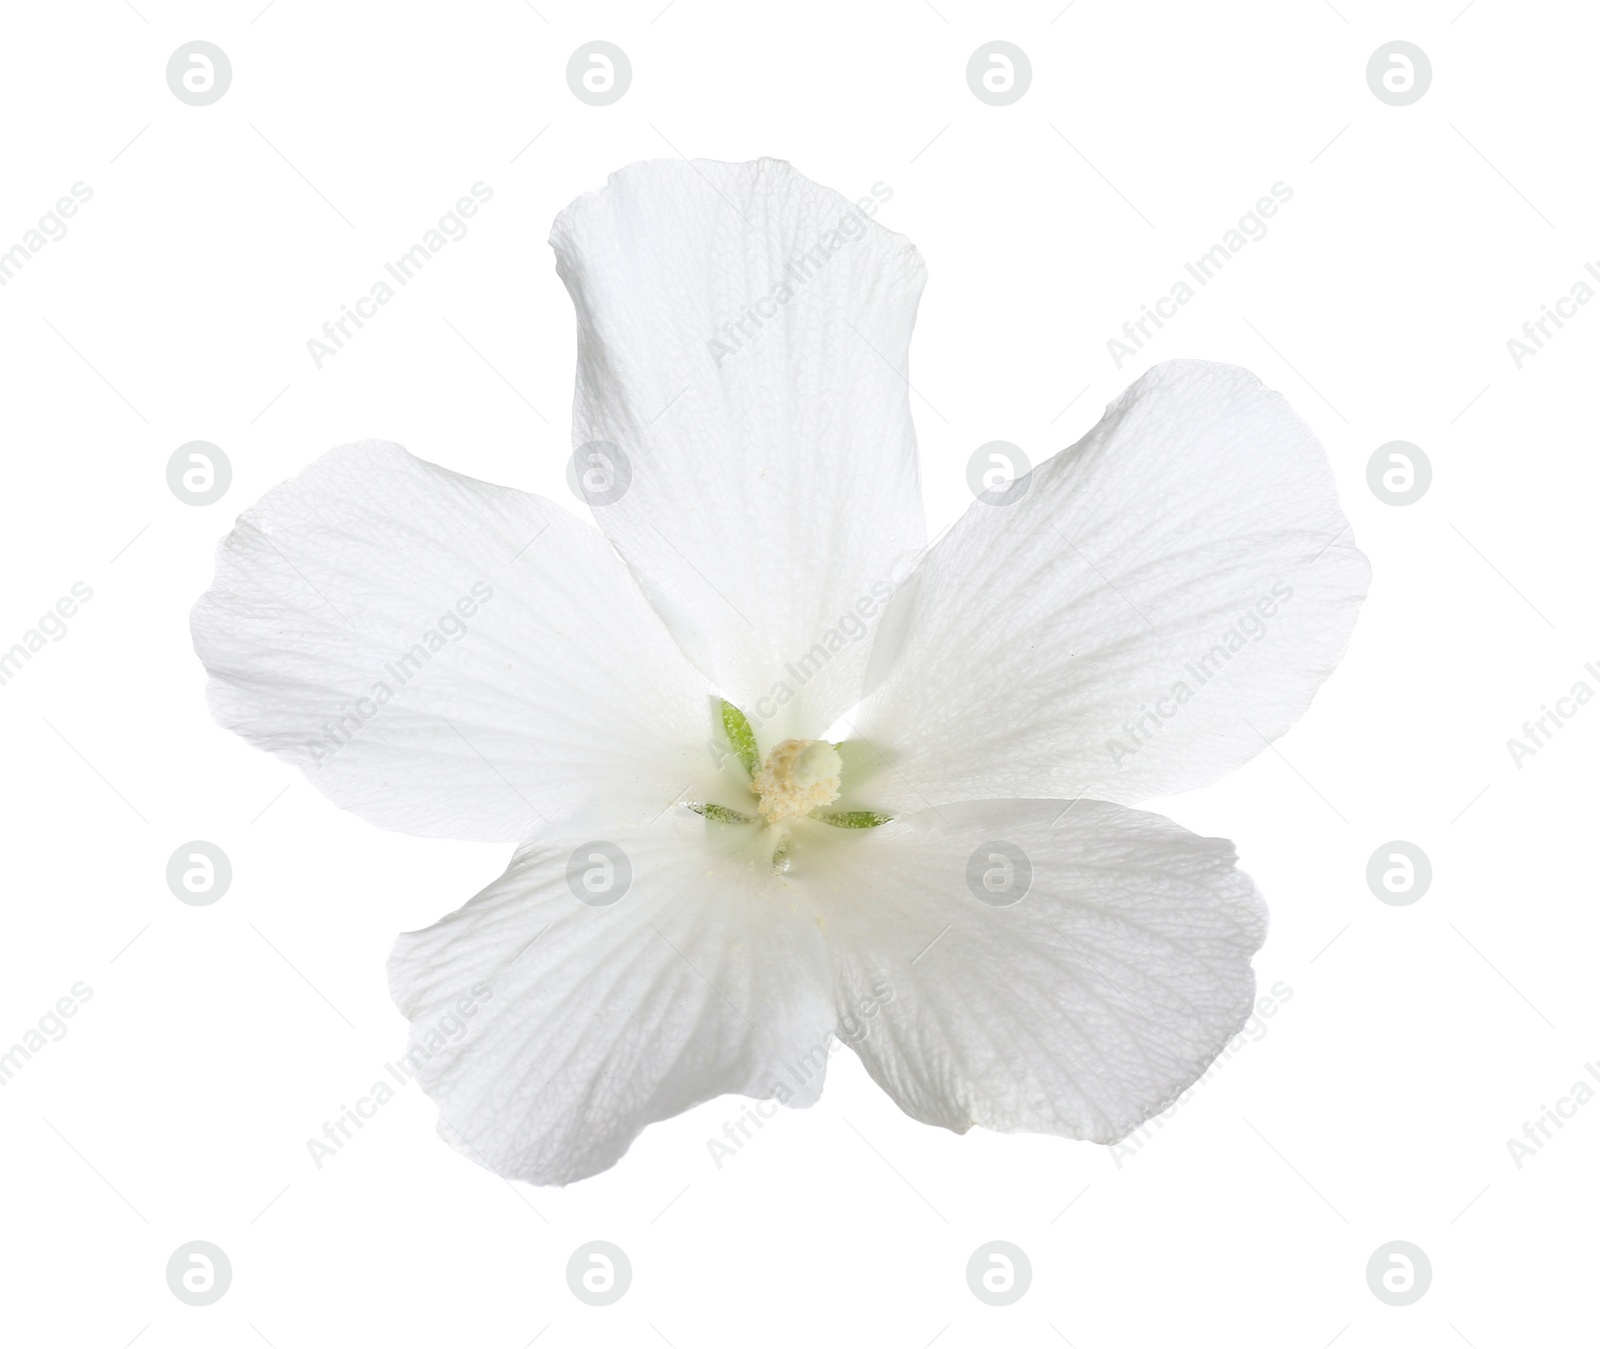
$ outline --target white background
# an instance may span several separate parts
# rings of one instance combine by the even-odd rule
[[[1592,597],[1595,435],[1591,397],[1600,305],[1590,305],[1519,371],[1505,342],[1600,260],[1593,145],[1600,24],[1585,5],[1297,0],[1228,4],[718,3],[401,5],[98,0],[7,7],[0,57],[0,249],[12,245],[79,180],[94,197],[0,292],[6,482],[0,514],[4,646],[81,580],[95,596],[0,693],[8,870],[0,976],[0,1047],[20,1037],[79,980],[94,996],[0,1091],[5,1182],[0,1339],[73,1346],[742,1344],[1416,1346],[1593,1344],[1597,1101],[1518,1169],[1505,1144],[1600,1059],[1592,834],[1597,704],[1518,769],[1505,743],[1600,657]],[[1325,442],[1374,583],[1347,660],[1291,734],[1223,784],[1153,807],[1236,844],[1273,910],[1258,977],[1294,996],[1120,1168],[1102,1147],[1041,1137],[949,1134],[908,1121],[842,1051],[816,1108],[782,1114],[718,1170],[705,1145],[745,1103],[725,1097],[648,1131],[613,1172],[559,1191],[507,1185],[436,1139],[433,1107],[413,1084],[319,1171],[305,1146],[405,1045],[383,972],[393,935],[449,912],[503,869],[509,849],[392,836],[330,806],[294,772],[210,722],[186,621],[235,514],[332,444],[382,436],[453,468],[577,505],[563,483],[575,324],[544,240],[555,211],[624,163],[679,152],[729,160],[775,154],[850,197],[893,188],[877,219],[914,240],[930,267],[910,371],[933,528],[969,504],[963,467],[978,443],[1003,437],[1041,458],[1076,439],[1147,364],[1182,354],[1242,363],[1284,392]],[[319,371],[304,344],[479,179],[495,194],[462,238]],[[1280,180],[1293,201],[1137,358],[1116,369],[1105,342]],[[164,883],[167,857],[188,839],[214,840],[233,859],[233,888],[211,908],[180,905]],[[1433,888],[1409,907],[1381,905],[1365,884],[1367,858],[1389,839],[1412,840],[1433,859]],[[634,1283],[617,1305],[591,1309],[566,1288],[567,1255],[596,1237],[628,1251]],[[192,1309],[167,1290],[166,1258],[191,1238],[220,1244],[235,1272],[222,1301]],[[991,1238],[1021,1245],[1035,1273],[1021,1302],[995,1310],[968,1292],[966,1259]],[[586,107],[565,84],[568,55],[598,37],[630,54],[634,83],[613,107]],[[195,438],[223,446],[235,471],[225,499],[197,509],[167,490],[167,457]],[[168,55],[198,37],[229,53],[233,84],[211,107],[185,106],[166,87]],[[965,84],[968,55],[998,37],[1029,53],[1033,84],[1011,107],[985,106]],[[1385,505],[1365,480],[1373,449],[1398,438],[1424,447],[1435,479],[1417,505]],[[1396,1309],[1368,1290],[1367,1258],[1394,1238],[1421,1245],[1434,1266],[1427,1295]],[[1368,56],[1395,38],[1429,53],[1433,84],[1413,106],[1388,107],[1366,85]]]

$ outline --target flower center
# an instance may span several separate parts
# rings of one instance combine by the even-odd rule
[[[752,786],[759,798],[759,813],[770,823],[807,814],[838,799],[842,761],[836,749],[827,741],[787,739],[774,746],[765,763],[752,777]]]

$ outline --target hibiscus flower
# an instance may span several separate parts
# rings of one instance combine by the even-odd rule
[[[503,877],[433,927],[401,936],[389,964],[392,994],[412,1025],[410,1062],[453,1144],[503,1176],[561,1184],[610,1168],[645,1126],[727,1092],[803,1106],[817,1100],[835,1036],[911,1117],[960,1132],[974,1125],[1113,1142],[1169,1106],[1249,1017],[1266,908],[1227,840],[1200,838],[1134,804],[1214,782],[1289,729],[1342,654],[1368,581],[1319,444],[1282,398],[1240,368],[1185,360],[1155,367],[1130,387],[1086,436],[1005,491],[985,493],[935,545],[927,546],[905,370],[924,266],[914,247],[841,196],[770,160],[637,163],[560,213],[551,240],[580,321],[573,473],[599,528],[537,496],[472,480],[376,441],[337,448],[248,510],[220,546],[216,581],[194,610],[193,631],[218,722],[296,765],[334,802],[390,830],[519,845]]]

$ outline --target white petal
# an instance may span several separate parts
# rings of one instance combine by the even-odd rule
[[[601,440],[621,448],[632,471],[622,497],[594,512],[686,652],[724,696],[747,712],[767,745],[790,734],[817,736],[859,697],[869,626],[880,612],[897,568],[925,539],[906,377],[908,345],[925,271],[909,241],[868,220],[862,209],[778,160],[741,164],[672,160],[634,164],[562,212],[550,239],[578,312],[580,346],[573,446]]]
[[[1198,838],[1159,816],[1093,801],[987,801],[946,806],[848,835],[810,863],[817,893],[829,892],[824,925],[836,974],[842,1031],[872,1075],[912,1117],[961,1132],[973,1124],[1113,1142],[1169,1104],[1198,1077],[1249,1016],[1255,989],[1250,959],[1265,937],[1266,909],[1227,840]],[[1000,907],[978,899],[978,891],[1013,903]]]
[[[911,809],[969,798],[1083,796],[1132,803],[1209,784],[1254,756],[1299,718],[1344,651],[1371,574],[1339,505],[1325,453],[1283,398],[1237,367],[1182,360],[1156,367],[1129,388],[1088,435],[1035,470],[1027,494],[1009,506],[975,502],[897,597],[883,630],[905,632],[897,665],[856,725],[891,767],[874,785],[881,808]]]
[[[826,960],[814,916],[770,866],[770,849],[750,848],[756,831],[708,822],[679,809],[650,827],[617,833],[610,841],[626,856],[632,879],[616,901],[601,907],[578,901],[568,880],[570,859],[607,896],[604,848],[581,839],[531,844],[519,850],[506,874],[460,910],[429,929],[400,937],[390,961],[391,991],[412,1025],[410,1061],[421,1083],[441,1106],[440,1132],[460,1150],[499,1174],[542,1184],[564,1184],[610,1167],[645,1126],[723,1093],[815,1099],[835,1019]],[[611,885],[624,873],[613,859]]]
[[[387,829],[478,840],[522,840],[544,822],[604,811],[606,819],[656,815],[706,770],[710,691],[676,648],[603,536],[582,521],[538,497],[465,478],[378,441],[337,448],[246,511],[218,549],[216,580],[192,613],[195,647],[211,675],[208,698],[217,721],[297,766],[334,802]]]

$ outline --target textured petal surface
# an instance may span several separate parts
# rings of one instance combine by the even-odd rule
[[[1007,506],[975,502],[896,597],[882,632],[902,634],[897,663],[856,725],[887,765],[872,786],[881,807],[905,810],[973,798],[1085,796],[1128,804],[1209,784],[1254,756],[1299,718],[1346,648],[1371,572],[1349,533],[1323,449],[1282,398],[1238,367],[1185,361],[1156,366],[1127,390],[1083,439],[1034,470],[1027,494]]]
[[[463,1152],[502,1175],[543,1184],[568,1183],[612,1166],[644,1127],[725,1092],[806,1104],[818,1094],[835,1018],[822,939],[812,913],[770,865],[770,848],[751,850],[752,834],[675,809],[651,827],[617,833],[607,842],[540,842],[520,849],[505,875],[460,910],[429,929],[400,937],[390,961],[391,991],[412,1023],[410,1066],[441,1108],[440,1133]],[[631,879],[614,903],[595,905],[574,898],[587,875],[605,899],[626,870]]]
[[[823,909],[842,1019],[842,1033],[876,1079],[912,1117],[958,1131],[977,1125],[1113,1142],[1162,1109],[1195,1080],[1247,1019],[1255,991],[1250,959],[1265,937],[1266,909],[1228,841],[1196,837],[1159,816],[1093,801],[987,801],[949,806],[848,835],[842,846],[802,859]]]
[[[908,398],[907,351],[925,268],[911,244],[866,218],[886,193],[864,194],[865,209],[773,159],[743,164],[672,160],[634,164],[561,212],[550,239],[579,317],[579,363],[572,436],[575,449],[599,441],[621,449],[631,476],[625,492],[594,512],[687,653],[723,695],[749,714],[765,747],[791,734],[814,736],[858,699],[872,625],[880,612],[897,565],[926,542]],[[621,481],[609,468],[598,466],[600,485]]]
[[[709,689],[677,649],[600,532],[538,497],[462,477],[379,441],[335,449],[245,512],[218,549],[216,580],[191,615],[195,646],[211,677],[207,694],[217,721],[299,767],[333,802],[389,829],[465,839],[521,841],[546,822],[604,812],[604,818],[651,817],[708,771]]]

